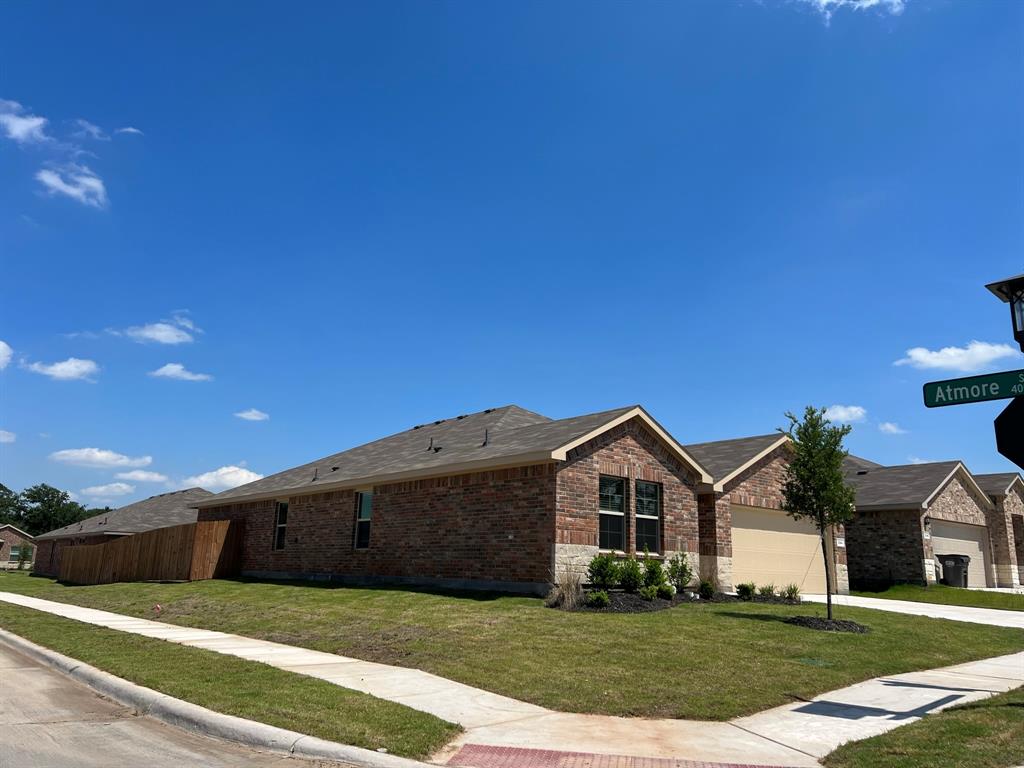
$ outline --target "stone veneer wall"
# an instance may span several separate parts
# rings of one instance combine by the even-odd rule
[[[936,520],[942,520],[980,526],[989,526],[994,516],[991,500],[967,485],[958,473],[930,504],[923,516]],[[930,536],[923,540],[923,561],[922,565],[926,582],[933,584],[936,580],[935,557]],[[993,529],[988,527],[989,548],[986,578],[990,586],[996,584],[993,564],[994,559],[991,544],[993,537]]]
[[[628,478],[626,508],[626,553],[635,553],[635,525],[634,484],[638,479],[662,484],[661,556],[670,557],[679,552],[686,553],[695,572],[699,569],[698,548],[697,475],[678,461],[673,453],[638,419],[633,419],[572,450],[558,469],[556,494],[555,549],[555,568],[558,573],[571,568],[585,576],[586,565],[598,552],[599,474]]]
[[[993,514],[995,521],[993,527],[999,530],[998,535],[993,534],[993,544],[997,582],[997,586],[1013,587],[1024,583],[1024,494],[1019,483],[1015,483],[1009,494],[999,502]]]

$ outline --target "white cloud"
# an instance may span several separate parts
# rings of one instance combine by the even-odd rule
[[[46,118],[26,113],[22,105],[15,101],[0,99],[0,126],[7,137],[20,144],[40,143],[49,141],[50,137],[45,132]]]
[[[251,408],[247,410],[235,413],[234,416],[247,421],[262,421],[269,420],[270,416],[266,413],[254,408]]]
[[[843,423],[854,423],[863,421],[867,414],[866,409],[860,406],[836,405],[832,405],[826,409],[825,416],[831,421]]]
[[[65,449],[51,453],[49,458],[53,461],[77,466],[102,469],[144,467],[149,466],[152,462],[152,456],[131,457],[110,450],[91,448]]]
[[[114,482],[108,484],[88,487],[81,489],[80,493],[84,496],[95,498],[109,498],[127,495],[136,491],[135,487],[129,484],[121,482]]]
[[[188,486],[198,486],[213,491],[222,491],[261,479],[264,476],[242,467],[231,465],[221,467],[215,470],[186,478],[183,482]]]
[[[183,314],[175,313],[172,317],[172,321],[179,326],[193,332],[199,333],[203,333],[204,331],[196,325],[192,319]]]
[[[161,321],[140,326],[129,327],[122,333],[138,343],[152,342],[173,345],[193,342],[193,337],[187,331],[170,323]]]
[[[910,464],[918,465],[925,464],[933,463],[932,460],[926,459],[921,458],[916,456],[909,456],[908,460]]]
[[[12,348],[4,341],[0,340],[0,370],[5,369],[11,360],[13,353]]]
[[[906,430],[901,427],[896,423],[892,422],[881,422],[879,425],[879,429],[882,433],[892,435],[898,435],[907,434]]]
[[[115,474],[115,478],[122,480],[127,480],[137,482],[154,482],[159,483],[164,482],[168,482],[169,478],[165,475],[159,472],[144,470],[132,470],[125,472],[120,472]]]
[[[0,430],[0,444],[9,443],[14,443],[16,440],[16,434],[10,431]]]
[[[109,203],[104,183],[101,178],[86,166],[73,163],[56,170],[43,168],[34,176],[47,190],[52,195],[63,195],[85,205],[99,209],[105,208]]]
[[[116,134],[127,134],[143,136],[145,134],[140,129],[130,126],[127,126],[116,129],[114,132]]]
[[[804,3],[812,6],[829,22],[836,11],[842,9],[848,9],[856,11],[863,11],[873,9],[895,15],[900,15],[905,9],[907,0],[799,0]]]
[[[79,118],[74,121],[79,130],[75,134],[76,137],[83,138],[88,138],[96,140],[105,141],[111,139],[100,127],[82,118]]]
[[[212,375],[200,373],[196,373],[189,371],[180,363],[169,363],[156,370],[149,373],[150,376],[174,379],[188,381],[209,381],[213,379]]]
[[[94,361],[71,357],[64,361],[49,364],[39,363],[34,363],[23,365],[27,370],[47,376],[55,380],[81,380],[92,381],[91,377],[98,373],[99,367]]]
[[[908,349],[905,357],[893,363],[898,366],[909,365],[917,369],[930,370],[947,370],[963,372],[977,371],[1000,359],[1020,357],[1020,353],[1008,344],[996,344],[974,340],[965,347],[946,347],[935,351],[922,347]]]

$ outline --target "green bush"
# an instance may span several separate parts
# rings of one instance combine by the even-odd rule
[[[662,599],[671,600],[674,596],[676,592],[676,588],[672,585],[668,583],[662,583],[657,586],[657,596]]]
[[[742,600],[748,601],[752,599],[756,591],[756,585],[752,582],[737,584],[736,589],[737,596]]]
[[[635,593],[643,584],[643,572],[639,561],[634,557],[631,556],[622,562],[619,567],[619,584],[626,592]]]
[[[639,596],[646,601],[653,601],[658,595],[658,590],[657,586],[652,586],[644,586],[639,589]]]
[[[586,598],[586,603],[589,607],[598,608],[607,608],[610,604],[610,598],[607,592],[603,590],[589,592]]]
[[[776,588],[774,584],[767,584],[758,588],[757,592],[759,596],[768,597],[772,597],[776,596]]]
[[[685,554],[678,553],[669,559],[667,567],[667,580],[676,587],[677,591],[681,592],[688,586],[693,579],[694,574],[688,559]]]
[[[710,600],[714,597],[715,591],[715,585],[710,579],[701,579],[698,588],[698,594],[701,599]]]
[[[782,591],[782,595],[788,600],[794,602],[798,602],[800,599],[801,591],[799,585],[792,583],[786,586]]]
[[[660,560],[650,558],[645,558],[644,563],[644,585],[656,587],[666,583],[666,577],[664,568]]]
[[[601,554],[593,558],[588,567],[588,574],[591,584],[602,589],[614,588],[619,582],[621,568],[615,556],[611,554]]]

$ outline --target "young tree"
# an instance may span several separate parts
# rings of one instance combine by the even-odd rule
[[[795,519],[810,518],[815,524],[819,533],[826,574],[827,612],[829,621],[833,619],[832,596],[832,570],[826,537],[830,535],[833,527],[850,521],[853,515],[854,490],[845,483],[841,464],[848,453],[843,446],[843,440],[851,430],[850,425],[833,425],[825,414],[825,410],[807,406],[802,420],[787,411],[786,416],[790,423],[787,430],[778,430],[791,438],[793,451],[783,492],[783,509]]]

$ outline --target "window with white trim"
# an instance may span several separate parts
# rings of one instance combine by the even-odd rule
[[[286,543],[286,537],[287,521],[289,506],[288,502],[276,502],[275,517],[273,550],[284,550]]]
[[[618,477],[599,475],[599,549],[625,551],[625,511],[626,479]]]
[[[356,502],[355,549],[365,549],[369,547],[370,539],[370,532],[372,516],[372,504],[373,494],[370,492],[361,492],[356,494]]]
[[[20,547],[15,545],[11,545],[9,552],[9,562],[17,562],[19,558],[20,552]]]
[[[646,547],[649,552],[656,553],[660,552],[660,523],[662,503],[662,489],[660,484],[646,481],[636,481],[636,506],[635,510],[636,518],[636,549],[639,553]]]

